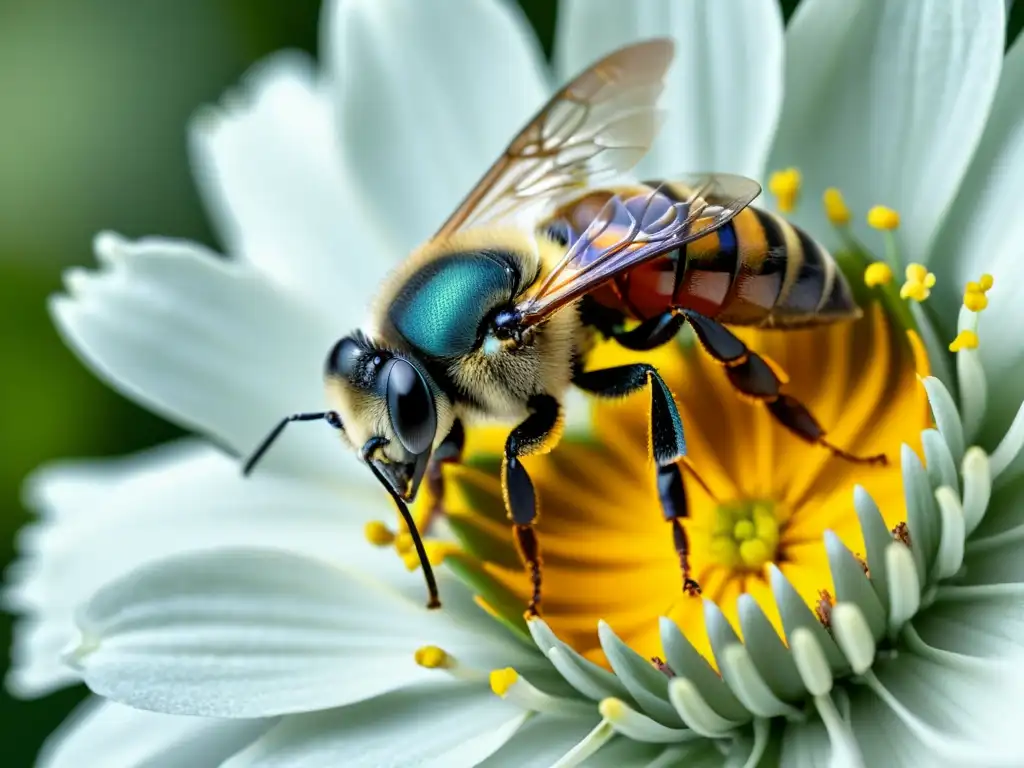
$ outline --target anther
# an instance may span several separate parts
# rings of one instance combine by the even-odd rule
[[[958,352],[965,349],[974,349],[978,347],[979,341],[977,334],[971,330],[964,330],[959,332],[955,339],[950,343],[948,348],[952,352]]]
[[[593,714],[592,704],[579,701],[568,700],[553,696],[540,690],[518,674],[516,670],[510,667],[492,670],[489,675],[490,687],[494,694],[528,711],[558,715],[574,714]]]
[[[906,267],[905,275],[906,281],[901,288],[900,297],[904,299],[910,299],[921,302],[929,297],[931,288],[935,286],[936,280],[934,273],[929,272],[923,264],[913,263]]]
[[[453,660],[446,651],[436,646],[423,646],[416,650],[414,656],[415,662],[420,666],[429,669],[447,668],[452,665]]]
[[[487,675],[480,669],[464,665],[454,656],[438,646],[427,645],[415,650],[414,657],[416,664],[426,669],[441,670],[448,674],[455,679],[479,683],[486,679]]]
[[[431,566],[440,566],[448,555],[455,554],[461,552],[460,548],[456,543],[441,541],[425,541],[424,548],[427,554],[427,559]],[[402,554],[402,559],[408,570],[413,571],[421,565],[416,551],[408,552]]]
[[[379,547],[384,547],[393,543],[396,537],[394,533],[387,525],[380,521],[370,521],[365,525],[364,534],[368,542],[374,546]]]
[[[519,677],[518,673],[511,667],[507,667],[502,669],[496,669],[491,672],[489,677],[490,687],[495,694],[501,698],[505,698],[512,686],[518,681]]]
[[[885,231],[891,231],[897,229],[900,223],[900,218],[898,212],[885,206],[878,205],[871,208],[867,215],[867,222],[869,226],[875,229]]]
[[[838,188],[827,188],[823,195],[823,202],[827,217],[832,225],[839,227],[844,227],[848,225],[851,219],[851,215],[843,196]]]
[[[773,172],[769,178],[768,185],[770,192],[776,197],[779,209],[784,213],[791,213],[795,210],[802,179],[800,172],[795,168],[790,167],[784,170]]]
[[[892,280],[893,276],[892,270],[888,265],[883,262],[873,262],[866,267],[864,275],[864,282],[869,287],[875,287],[889,284]]]
[[[977,281],[968,282],[965,288],[963,303],[968,310],[975,312],[979,312],[987,308],[988,304],[987,291],[991,289],[994,283],[994,279],[991,274],[986,273]]]

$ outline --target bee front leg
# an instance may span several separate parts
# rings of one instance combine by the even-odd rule
[[[455,419],[452,427],[448,434],[434,452],[427,470],[426,480],[431,502],[429,511],[423,526],[424,536],[428,533],[431,525],[438,516],[444,513],[444,487],[443,465],[450,463],[457,463],[461,461],[465,440],[465,431],[460,419]]]
[[[529,400],[528,407],[531,413],[523,422],[513,429],[506,440],[502,473],[502,484],[507,512],[513,523],[513,532],[517,549],[530,575],[532,586],[532,595],[526,611],[529,616],[539,616],[542,586],[540,547],[534,527],[538,514],[538,507],[533,483],[521,461],[522,456],[543,452],[549,447],[550,439],[557,431],[561,421],[561,409],[558,401],[550,395],[536,395]]]
[[[576,373],[572,382],[579,388],[600,397],[617,398],[632,394],[651,384],[651,424],[652,450],[657,467],[656,480],[664,518],[672,527],[674,547],[678,555],[683,578],[683,590],[690,595],[700,594],[699,584],[692,578],[689,560],[689,542],[681,521],[688,516],[688,506],[679,463],[685,456],[686,448],[682,420],[671,392],[655,368],[648,364],[634,364],[619,367]]]

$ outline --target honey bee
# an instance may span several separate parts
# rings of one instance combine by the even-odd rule
[[[800,402],[783,392],[780,372],[741,342],[725,325],[787,328],[854,319],[861,313],[831,255],[804,232],[771,213],[748,206],[761,191],[756,181],[727,174],[702,174],[668,181],[601,186],[628,170],[646,153],[656,135],[659,115],[656,103],[674,53],[671,41],[657,39],[629,46],[606,56],[561,89],[519,133],[430,241],[415,251],[381,288],[370,327],[339,339],[326,358],[325,381],[330,410],[289,416],[279,422],[243,467],[247,475],[289,422],[324,420],[355,450],[394,500],[409,529],[424,571],[431,608],[440,605],[435,578],[408,507],[426,477],[439,484],[441,463],[460,460],[464,421],[483,416],[515,422],[505,443],[501,482],[516,544],[533,583],[528,612],[539,612],[542,588],[540,547],[534,528],[538,512],[533,485],[521,458],[551,449],[561,436],[563,397],[571,385],[598,397],[620,397],[651,388],[651,438],[659,495],[680,563],[684,591],[700,593],[690,573],[684,519],[688,513],[680,465],[686,465],[683,425],[672,394],[654,366],[642,363],[600,370],[588,370],[587,353],[600,333],[631,349],[650,349],[669,341],[689,322],[703,348],[719,362],[738,393],[763,403],[778,422],[802,438],[853,461],[884,462],[885,456],[853,457],[827,442],[824,430]]]

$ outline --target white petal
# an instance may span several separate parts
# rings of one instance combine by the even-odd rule
[[[443,3],[425,3],[420,0],[332,0],[327,13],[327,49],[338,97],[337,110],[342,152],[356,182],[360,183],[379,226],[389,226],[400,248],[410,249],[432,235],[546,97],[547,90],[537,43],[517,7],[502,0],[448,0]]]
[[[922,659],[912,654],[901,654],[899,658],[876,665],[877,683],[869,681],[873,691],[891,710],[886,713],[854,706],[852,712],[855,730],[867,734],[878,729],[877,723],[883,719],[898,720],[906,735],[921,743],[924,749],[917,749],[917,763],[925,765],[992,765],[1017,766],[1024,751],[1024,736],[1021,732],[1018,703],[1023,680],[1017,663],[988,667],[957,667]],[[869,754],[864,754],[868,765],[875,765]]]
[[[368,546],[361,530],[368,518],[391,515],[385,499],[353,459],[352,476],[343,494],[329,487],[258,473],[247,479],[240,477],[236,460],[190,440],[112,463],[97,474],[93,464],[54,466],[37,473],[29,482],[27,504],[46,513],[42,521],[23,529],[19,539],[20,558],[5,595],[7,606],[29,615],[16,625],[10,686],[19,695],[40,695],[75,678],[59,661],[59,652],[74,638],[73,611],[100,586],[138,566],[168,555],[223,546],[269,546],[373,569],[379,573],[389,567],[394,576],[422,589],[418,574],[408,574],[394,555]],[[85,478],[98,476],[91,484]]]
[[[313,70],[313,64],[297,53],[286,53],[258,64],[237,92],[229,93],[218,107],[201,111],[191,125],[190,140],[194,170],[200,190],[231,253],[250,261],[278,281],[308,295],[333,313],[341,327],[360,323],[366,302],[387,270],[403,255],[388,243],[381,229],[368,225],[359,194],[350,183],[338,145],[330,94]]]
[[[901,216],[900,238],[906,261],[922,261],[978,144],[995,90],[1002,61],[1005,17],[1002,0],[922,0],[916,3],[899,0],[804,0],[791,20],[787,32],[785,99],[777,141],[771,156],[771,168],[798,167],[804,176],[803,202],[796,217],[820,236],[829,232],[820,198],[826,187],[839,186],[854,214],[857,228],[870,246],[880,242],[862,223],[869,207],[880,203],[897,209]]]
[[[287,717],[242,753],[226,763],[224,768],[276,768],[287,766],[306,768],[375,768],[381,765],[435,765],[447,768],[470,768],[498,749],[515,731],[526,715],[522,710],[499,699],[485,685],[448,682],[390,693],[347,707]]]
[[[142,711],[94,698],[81,704],[45,743],[36,764],[38,768],[80,768],[87,765],[108,768],[173,768],[177,766],[215,766],[259,737],[273,722],[266,720],[224,720],[166,715]]]
[[[242,454],[249,453],[280,417],[297,411],[322,409],[322,362],[340,330],[296,296],[280,289],[247,265],[226,263],[203,248],[178,241],[151,239],[130,243],[107,233],[97,238],[97,251],[105,268],[95,272],[73,271],[66,276],[70,295],[53,299],[52,310],[59,328],[73,349],[115,388],[179,422],[202,431]],[[329,476],[340,453],[337,436],[325,425],[308,425],[285,436],[268,455],[267,464]]]
[[[643,39],[668,36],[676,42],[676,56],[661,103],[668,115],[655,146],[636,171],[643,178],[697,171],[735,172],[761,179],[782,103],[783,65],[783,25],[777,0],[717,0],[713,3],[681,2],[674,0],[563,0],[560,7],[556,59],[560,81],[566,80],[616,48]]]
[[[970,656],[996,659],[1020,657],[1024,652],[1024,613],[1020,609],[1020,597],[994,595],[982,598],[938,601],[914,621],[914,625],[925,642],[934,647]],[[987,553],[982,559],[997,559],[1001,557],[1014,562],[1019,561],[1019,545],[1000,553]],[[1019,581],[1021,574],[1017,573],[1014,581]],[[969,570],[973,561],[969,560],[967,564]]]
[[[496,624],[480,610],[474,625],[459,625],[449,611],[430,611],[380,583],[309,558],[275,550],[239,549],[181,554],[137,570],[101,589],[77,615],[81,638],[68,660],[80,670],[87,685],[103,696],[138,707],[175,714],[243,718],[312,711],[352,703],[444,675],[444,671],[423,669],[414,662],[414,651],[425,645],[438,645],[475,668],[485,670],[510,664],[530,666],[538,656],[510,642],[496,643],[485,629]],[[446,594],[453,593],[457,585],[450,579],[442,586]]]
[[[967,281],[977,280],[982,273],[990,273],[996,278],[988,307],[979,318],[980,352],[989,388],[989,407],[993,422],[1008,425],[1024,394],[1017,374],[1024,363],[1024,346],[1019,335],[1010,331],[1024,322],[1024,306],[1015,299],[1015,291],[1022,275],[1021,244],[1024,240],[1024,220],[1019,214],[1019,202],[1024,196],[1024,71],[1024,38],[1018,38],[1007,55],[991,116],[977,154],[964,181],[962,190],[935,244],[933,259],[943,297],[953,306],[960,301],[960,292]],[[946,333],[956,333],[956,312],[948,312],[939,319],[947,321]]]
[[[532,717],[519,732],[494,754],[480,764],[480,768],[504,768],[509,765],[518,768],[549,768],[578,743],[597,725],[598,720],[595,706],[594,719],[539,716]]]

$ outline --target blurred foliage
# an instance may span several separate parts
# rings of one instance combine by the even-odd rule
[[[60,271],[70,264],[92,264],[91,238],[98,229],[111,228],[132,236],[157,233],[217,244],[203,213],[189,172],[185,125],[198,106],[217,100],[257,59],[284,47],[316,53],[320,0],[181,0],[176,3],[103,2],[0,0],[0,93],[3,99],[0,139],[0,359],[5,361],[0,391],[0,562],[11,562],[15,531],[28,519],[18,497],[23,479],[38,464],[60,457],[117,455],[180,435],[177,429],[127,402],[91,376],[63,346],[46,316],[45,299],[60,288]],[[4,743],[3,766],[29,766],[39,744],[84,693],[66,691],[39,701],[17,702],[0,693],[0,743]],[[519,0],[549,54],[554,36],[556,3],[552,0]],[[10,618],[0,614],[0,648],[9,646]],[[1016,4],[1010,25],[1014,35],[1024,22],[1024,3]],[[787,17],[797,0],[783,0]]]

